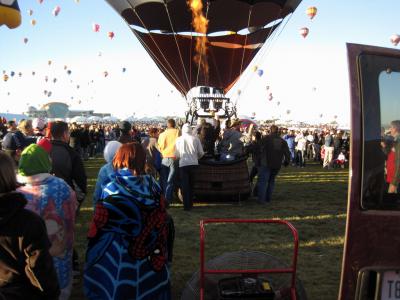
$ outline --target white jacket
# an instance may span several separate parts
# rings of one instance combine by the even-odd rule
[[[175,144],[175,155],[178,160],[179,158],[179,167],[194,165],[198,165],[198,161],[204,154],[204,152],[200,140],[196,137],[191,135],[191,130],[188,124],[184,124],[182,128],[182,136],[178,137]]]

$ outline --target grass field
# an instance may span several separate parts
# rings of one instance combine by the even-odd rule
[[[168,209],[174,219],[176,230],[172,271],[172,283],[173,299],[179,299],[185,284],[199,267],[199,220],[206,218],[249,218],[253,219],[270,218],[277,218],[290,221],[298,230],[300,242],[298,265],[298,275],[306,290],[308,299],[337,299],[340,275],[346,216],[348,169],[323,170],[320,165],[311,164],[302,169],[293,167],[283,168],[278,176],[272,202],[268,205],[260,205],[253,199],[240,202],[200,203],[190,212],[183,211],[182,205],[177,204]],[[262,251],[273,255],[289,263],[292,247],[289,231],[275,225],[207,225],[206,249],[208,260],[227,251],[234,251],[244,249]],[[79,252],[82,266],[85,252],[87,228],[93,212],[91,198],[98,170],[102,163],[99,158],[86,162],[86,168],[89,179],[89,194],[82,208],[76,227],[76,246]],[[72,300],[84,299],[81,285],[75,285]]]

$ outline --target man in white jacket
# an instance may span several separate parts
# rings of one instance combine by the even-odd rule
[[[179,172],[180,176],[181,188],[183,196],[184,210],[190,210],[192,207],[192,198],[193,178],[194,168],[198,165],[198,161],[204,154],[204,152],[199,138],[192,135],[192,131],[189,124],[184,124],[182,128],[182,136],[178,137],[176,141],[175,148],[175,155],[178,160],[179,158]]]

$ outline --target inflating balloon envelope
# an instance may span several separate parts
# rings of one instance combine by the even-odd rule
[[[191,0],[106,0],[122,17],[164,75],[185,97],[192,88],[199,86],[215,87],[219,91],[228,92],[264,45],[269,38],[271,38],[286,16],[290,15],[302,1],[300,0]],[[200,11],[195,12],[193,7],[197,7]],[[192,9],[188,8],[191,3]]]

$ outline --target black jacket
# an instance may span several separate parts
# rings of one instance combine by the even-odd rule
[[[26,204],[26,200],[22,194],[14,192],[0,195],[0,299],[15,300],[21,300],[58,299],[60,292],[56,273],[54,267],[52,258],[49,253],[50,244],[44,222],[38,215],[24,208]]]
[[[286,141],[280,137],[276,134],[272,134],[262,138],[260,142],[260,152],[261,150],[260,159],[261,165],[267,167],[271,169],[280,169],[283,162],[286,166],[290,161],[290,152]]]
[[[87,188],[87,178],[83,163],[81,158],[79,154],[66,143],[61,141],[54,140],[50,143],[52,143],[52,149],[50,154],[52,161],[52,169],[51,173],[60,178],[64,179],[68,184],[71,188],[75,190],[74,181],[81,191],[86,194]]]

